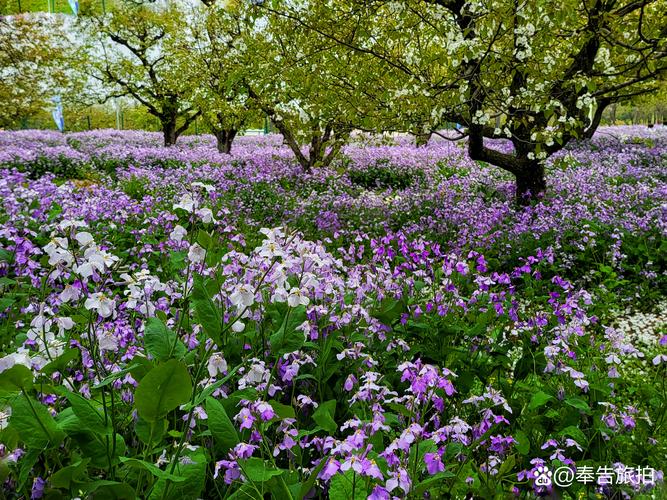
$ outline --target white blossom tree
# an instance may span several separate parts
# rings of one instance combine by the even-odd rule
[[[437,131],[445,121],[458,123],[463,126],[456,139],[466,139],[470,158],[497,166],[515,175],[518,203],[525,203],[546,189],[544,160],[574,139],[589,137],[595,132],[606,106],[651,91],[654,78],[665,72],[667,49],[667,0],[391,0],[344,0],[333,2],[302,1],[262,2],[262,8],[309,30],[320,38],[322,44],[326,39],[383,66],[383,70],[375,70],[376,89],[381,89],[393,117],[377,125],[377,129],[398,127],[408,132],[426,134]],[[508,138],[514,147],[512,152],[501,151],[485,140]],[[357,69],[373,68],[372,63],[362,62]]]

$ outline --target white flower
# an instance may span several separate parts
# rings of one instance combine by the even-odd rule
[[[85,278],[91,277],[94,271],[103,272],[108,267],[118,261],[119,258],[105,251],[93,246],[86,249],[84,253],[84,257],[86,260],[81,264],[75,267],[75,271],[81,276]]]
[[[75,324],[73,320],[69,317],[58,317],[60,318],[56,318],[56,323],[58,327],[59,332],[59,336],[63,334],[65,330],[70,330]]]
[[[214,353],[210,358],[207,366],[210,377],[214,377],[219,374],[223,374],[228,371],[228,366],[226,361],[223,356],[219,353]]]
[[[26,352],[16,352],[0,358],[0,373],[11,368],[16,365],[22,365],[28,368],[32,368],[32,361]]]
[[[0,408],[0,430],[1,430],[5,429],[8,425],[12,412],[11,407],[7,406]]]
[[[290,288],[289,294],[287,300],[289,307],[297,307],[300,305],[309,305],[309,298],[302,294],[301,290],[297,287]]]
[[[65,230],[71,227],[77,228],[78,227],[87,227],[87,226],[86,222],[67,219],[59,223],[58,228],[61,230]]]
[[[282,250],[279,244],[273,240],[264,240],[262,245],[259,249],[259,256],[269,258],[280,257],[285,257],[286,253]]]
[[[103,352],[107,351],[110,352],[115,352],[118,350],[119,342],[117,338],[109,331],[105,331],[97,334],[100,351]]]
[[[231,328],[235,333],[239,333],[243,331],[245,327],[245,324],[240,321],[237,321],[232,324]]]
[[[64,303],[66,303],[72,300],[78,300],[81,294],[79,289],[69,284],[67,284],[63,290],[59,295],[60,300]]]
[[[195,212],[201,219],[203,223],[207,223],[216,222],[216,220],[213,216],[211,209],[207,208],[203,208],[201,209],[200,209]]]
[[[185,236],[187,236],[187,230],[183,227],[179,225],[176,225],[172,231],[169,236],[170,240],[179,242],[182,241]]]
[[[193,198],[191,194],[187,193],[182,196],[182,197],[179,203],[173,205],[173,209],[181,208],[182,209],[189,213],[193,212],[197,204],[195,199]]]
[[[200,182],[195,182],[190,185],[193,187],[199,187],[204,189],[209,193],[215,190],[215,186],[214,186]]]
[[[80,232],[76,234],[75,238],[81,247],[84,247],[94,242],[92,235],[88,232],[83,231],[85,232]]]
[[[189,248],[188,256],[189,260],[193,263],[200,263],[204,261],[206,254],[206,250],[197,243],[195,243]]]
[[[250,307],[254,302],[254,294],[252,290],[246,285],[242,284],[229,296],[230,300],[233,305],[237,306]]]
[[[48,265],[55,266],[62,263],[69,267],[74,263],[74,257],[68,250],[68,242],[66,238],[54,237],[43,249],[49,257]]]
[[[115,307],[115,300],[110,299],[100,292],[95,292],[85,301],[84,305],[87,310],[96,310],[100,316],[104,318],[108,318],[113,314]]]
[[[261,228],[259,231],[260,233],[265,235],[270,241],[274,241],[278,238],[284,238],[284,233],[281,227],[277,227],[277,228],[270,229],[266,228]]]

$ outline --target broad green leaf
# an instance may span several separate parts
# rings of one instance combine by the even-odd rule
[[[144,342],[147,352],[156,359],[163,361],[172,358],[180,359],[186,354],[187,350],[183,342],[177,339],[176,333],[171,330],[158,318],[152,317],[147,320],[144,332]]]
[[[574,397],[572,398],[566,398],[565,403],[587,414],[590,414],[591,410],[588,404],[583,399]]]
[[[141,441],[146,444],[154,445],[160,442],[164,436],[168,428],[168,421],[165,419],[149,422],[140,417],[135,424],[135,432]]]
[[[218,346],[222,346],[222,318],[219,310],[217,306],[213,301],[207,289],[203,278],[199,275],[195,275],[194,280],[194,284],[191,299],[194,306],[195,316],[198,323],[200,323],[205,334],[215,342]]]
[[[274,354],[280,355],[286,353],[293,352],[300,349],[305,342],[305,336],[303,330],[297,330],[307,319],[305,306],[301,305],[297,307],[288,309],[278,330],[270,336],[271,349]]]
[[[268,403],[271,405],[274,411],[279,419],[296,418],[295,412],[293,406],[286,405],[274,400],[270,400]]]
[[[32,387],[33,375],[32,371],[30,369],[23,365],[18,364],[0,373],[0,393],[15,393],[24,390],[28,390]]]
[[[337,429],[337,425],[334,419],[336,406],[336,400],[330,400],[320,404],[314,412],[312,416],[313,419],[319,426],[330,434],[334,433]]]
[[[80,350],[76,348],[68,348],[58,357],[43,367],[39,372],[45,375],[50,375],[57,371],[64,372],[69,362],[79,358],[80,356]]]
[[[68,489],[75,483],[82,482],[87,475],[87,465],[91,460],[87,458],[76,462],[76,463],[58,470],[49,479],[50,485],[55,488]]]
[[[422,497],[425,492],[432,488],[437,488],[445,484],[446,479],[451,478],[456,476],[452,471],[445,470],[427,478],[417,484],[414,489],[413,492],[416,497]]]
[[[134,500],[137,498],[134,487],[133,489],[129,484],[112,481],[104,480],[99,480],[87,485],[85,490],[88,494],[87,498],[91,500]]]
[[[143,460],[125,457],[120,457],[120,461],[125,465],[129,467],[144,469],[148,471],[154,476],[161,479],[167,479],[174,482],[182,482],[186,480],[186,478],[179,475],[172,474],[165,470],[161,469],[152,463]]]
[[[566,436],[570,437],[576,441],[583,447],[585,446],[588,441],[585,434],[577,427],[573,426],[568,426],[560,431],[558,434],[561,436]]]
[[[150,422],[163,418],[168,413],[189,400],[192,392],[192,385],[191,378],[186,366],[177,360],[171,360],[159,365],[146,374],[140,382],[135,392],[135,405],[139,416]]]
[[[554,398],[550,395],[542,391],[537,391],[539,392],[534,393],[528,406],[528,410],[533,410],[538,408],[546,404],[546,403]]]
[[[189,460],[179,461],[176,466],[175,473],[184,480],[176,483],[170,482],[163,478],[159,479],[148,498],[152,500],[194,500],[202,498],[202,494],[205,484],[207,468],[206,456],[203,449],[201,448],[184,456]]]
[[[26,443],[29,447],[44,449],[55,447],[61,443],[65,436],[64,432],[60,429],[48,410],[45,406],[23,393],[22,395],[16,397],[11,404],[12,412],[10,423],[17,430],[22,441]]]
[[[261,483],[267,481],[273,477],[283,474],[284,470],[277,469],[271,464],[258,457],[254,457],[238,462],[245,475],[249,480]]]
[[[351,469],[342,474],[337,474],[332,477],[330,482],[329,495],[329,500],[365,500],[367,497],[369,492],[366,488],[366,483],[359,475],[354,482],[354,473]]]
[[[94,402],[86,399],[80,395],[63,388],[59,390],[66,397],[70,404],[75,415],[78,417],[81,428],[99,434],[108,434],[111,430],[105,421],[104,416],[95,406]]]
[[[206,398],[206,410],[208,427],[212,435],[216,442],[220,447],[223,453],[225,453],[239,443],[239,439],[237,431],[221,403],[212,397]]]

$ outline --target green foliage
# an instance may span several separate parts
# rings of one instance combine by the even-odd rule
[[[423,172],[419,170],[408,170],[399,168],[391,165],[388,160],[379,160],[375,165],[362,169],[352,169],[348,171],[348,175],[352,184],[357,185],[366,189],[404,189],[412,186],[423,180]]]

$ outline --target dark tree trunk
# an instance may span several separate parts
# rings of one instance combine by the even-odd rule
[[[525,206],[530,204],[534,200],[543,195],[546,190],[546,182],[544,165],[539,162],[535,162],[527,168],[525,168],[515,174],[516,184],[516,203],[520,206]]]
[[[430,132],[426,133],[419,133],[415,134],[415,146],[418,147],[423,147],[427,146],[431,138],[432,134],[433,133]]]
[[[171,120],[162,120],[161,122],[164,140],[164,146],[166,147],[175,145],[178,137],[175,119]]]
[[[230,129],[226,130],[216,130],[215,135],[217,142],[217,148],[220,153],[227,154],[231,154],[232,145],[238,131],[234,129]]]

